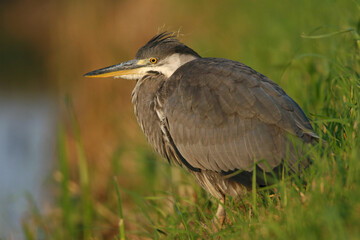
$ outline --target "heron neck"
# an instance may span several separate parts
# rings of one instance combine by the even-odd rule
[[[156,93],[161,85],[165,82],[166,77],[162,75],[155,76],[148,76],[138,80],[133,90],[132,95],[132,102],[134,105],[134,111],[138,122],[142,130],[145,134],[147,136],[147,140],[153,145],[158,153],[164,156],[162,132],[161,133],[160,122],[159,117],[158,117],[154,108],[155,104]]]

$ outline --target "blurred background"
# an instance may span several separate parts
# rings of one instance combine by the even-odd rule
[[[139,48],[158,32],[165,30],[181,32],[180,39],[204,57],[222,57],[242,62],[267,76],[282,86],[289,95],[293,97],[311,118],[324,114],[321,103],[315,100],[327,93],[324,89],[311,89],[312,83],[326,78],[331,72],[328,59],[335,58],[341,41],[351,41],[350,33],[321,40],[305,38],[310,35],[319,35],[358,27],[359,13],[359,2],[354,0],[337,1],[333,0],[315,1],[268,1],[264,0],[248,1],[227,0],[218,1],[114,0],[96,1],[92,0],[14,0],[0,2],[0,229],[0,237],[28,237],[36,231],[36,236],[71,236],[75,238],[90,236],[106,239],[113,237],[117,231],[116,198],[114,184],[114,175],[120,188],[146,195],[171,190],[169,179],[186,179],[181,170],[175,170],[157,156],[148,145],[135,119],[130,99],[135,82],[118,79],[86,79],[82,77],[84,73],[133,58]],[[128,221],[126,229],[134,232],[142,230],[146,224],[132,198],[126,194],[122,196],[124,214]],[[67,228],[67,234],[60,230]]]

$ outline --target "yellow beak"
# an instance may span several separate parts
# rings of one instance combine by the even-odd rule
[[[144,66],[142,63],[144,62],[140,60],[131,60],[126,62],[125,62],[111,66],[100,69],[93,71],[90,72],[83,75],[85,77],[97,78],[102,77],[110,77],[127,75],[131,74],[135,74],[139,72],[140,68]]]

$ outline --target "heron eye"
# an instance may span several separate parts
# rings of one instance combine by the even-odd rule
[[[156,58],[150,58],[150,63],[154,64],[157,63],[158,59]]]

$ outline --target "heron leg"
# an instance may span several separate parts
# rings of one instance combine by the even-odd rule
[[[221,229],[224,224],[226,217],[226,213],[224,205],[225,203],[225,195],[221,200],[220,198],[220,203],[218,204],[218,208],[215,216],[213,220],[213,225],[214,229]]]

